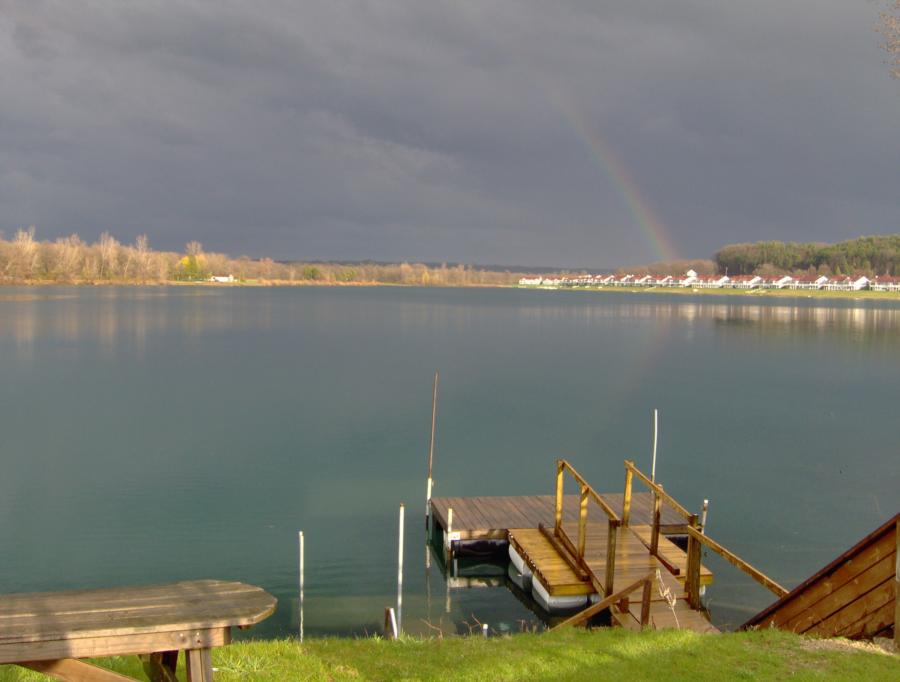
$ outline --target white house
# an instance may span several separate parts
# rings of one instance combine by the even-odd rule
[[[821,289],[824,284],[828,282],[828,278],[823,275],[819,276],[815,275],[803,275],[792,279],[787,288],[794,289]]]
[[[761,285],[763,281],[762,276],[752,275],[737,275],[729,279],[728,286],[738,289],[752,289]]]
[[[722,288],[729,280],[728,276],[722,275],[712,275],[708,276],[699,277],[690,285],[697,288]]]
[[[833,291],[857,291],[865,288],[869,281],[867,277],[863,276],[844,276],[829,279],[822,288]]]
[[[671,275],[667,275],[662,277],[656,278],[655,285],[659,287],[670,287],[674,285],[674,279]]]
[[[793,277],[786,275],[769,278],[762,279],[760,286],[765,289],[782,289],[789,285]]]
[[[635,279],[633,275],[627,274],[616,280],[615,280],[614,284],[617,286],[632,286]]]
[[[615,282],[615,275],[606,275],[604,276],[597,276],[595,279],[596,284],[603,286],[610,285]]]
[[[874,279],[869,281],[868,288],[873,291],[900,291],[900,277],[886,276],[876,276]]]
[[[685,274],[685,276],[678,281],[678,284],[683,287],[692,286],[698,279],[697,273],[693,270],[688,270]]]
[[[212,282],[221,283],[232,283],[236,280],[233,275],[230,274],[226,276],[220,276],[214,275],[210,277],[208,281]]]
[[[648,286],[652,285],[652,281],[653,279],[651,275],[647,274],[634,279],[634,286]]]
[[[542,278],[539,276],[534,278],[530,278],[526,277],[520,278],[519,283],[520,286],[539,286],[542,282]]]

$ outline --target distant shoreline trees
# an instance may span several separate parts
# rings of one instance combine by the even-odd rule
[[[790,243],[778,241],[765,241],[749,244],[737,244],[725,246],[716,253],[714,257],[719,273],[733,275],[756,274],[763,275],[812,273],[837,276],[857,274],[870,276],[879,275],[900,275],[900,235],[862,237],[834,244],[810,243]]]
[[[105,232],[95,244],[88,244],[75,234],[52,241],[37,241],[34,228],[17,231],[11,240],[0,239],[0,284],[39,283],[82,284],[158,284],[208,281],[213,277],[233,276],[236,281],[269,284],[391,284],[426,286],[492,286],[515,285],[521,277],[538,273],[484,269],[461,265],[430,266],[419,263],[368,263],[278,262],[270,258],[252,259],[246,256],[235,258],[219,253],[205,251],[198,241],[189,242],[183,253],[152,250],[146,235],[139,236],[133,245],[124,245]],[[770,241],[725,246],[716,253],[713,260],[685,260],[619,269],[618,274],[676,275],[692,269],[701,275],[722,274],[736,275],[819,274],[834,276],[857,274],[900,276],[900,235],[864,237],[835,244],[797,243]],[[539,273],[545,276],[560,276],[571,271],[559,273]]]
[[[463,265],[428,266],[423,264],[334,263],[277,262],[270,258],[254,259],[244,256],[235,259],[224,254],[204,251],[202,244],[195,241],[187,243],[184,253],[151,250],[146,235],[139,236],[133,245],[123,245],[108,233],[103,233],[96,243],[88,244],[75,234],[52,241],[37,241],[34,228],[17,230],[11,241],[0,238],[0,284],[52,283],[67,284],[163,284],[173,282],[207,282],[214,276],[233,276],[236,281],[278,284],[394,284],[436,286],[490,286],[515,284],[526,273],[481,269]]]

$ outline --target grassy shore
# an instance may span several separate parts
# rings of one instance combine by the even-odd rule
[[[297,680],[603,680],[786,680],[900,680],[900,655],[885,653],[875,647],[836,640],[815,640],[777,631],[705,635],[673,630],[636,634],[616,629],[587,632],[573,629],[541,635],[519,635],[485,640],[480,637],[436,639],[406,638],[396,643],[379,639],[313,639],[301,645],[291,640],[240,642],[213,652],[216,679],[225,682],[240,680],[280,681]],[[139,663],[131,657],[102,660],[106,667],[144,680]],[[40,675],[12,666],[0,666],[0,682],[48,679]]]
[[[711,288],[695,289],[687,287],[561,287],[557,289],[545,289],[588,293],[593,292],[607,292],[614,293],[621,292],[684,295],[733,296],[762,299],[775,298],[798,299],[824,299],[900,301],[900,292],[869,291],[867,290],[853,291],[805,290],[775,289],[751,289]],[[518,286],[523,289],[540,289],[543,287]]]

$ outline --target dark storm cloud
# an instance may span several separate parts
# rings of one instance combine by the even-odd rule
[[[613,148],[683,255],[707,255],[724,242],[770,238],[830,240],[897,229],[900,87],[889,79],[872,28],[879,8],[873,2],[761,0],[753,3],[675,2],[258,2],[85,2],[0,0],[0,225],[7,232],[33,223],[44,238],[75,232],[92,239],[106,229],[127,241],[145,231],[157,247],[175,248],[194,238],[219,251],[281,257],[455,260],[471,262],[607,265],[653,259],[657,252],[571,118],[574,112]]]

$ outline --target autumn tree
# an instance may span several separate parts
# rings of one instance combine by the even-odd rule
[[[895,78],[900,78],[900,0],[893,0],[886,11],[881,13],[880,20],[877,30],[883,37],[885,41],[880,45],[887,52],[891,75]]]

